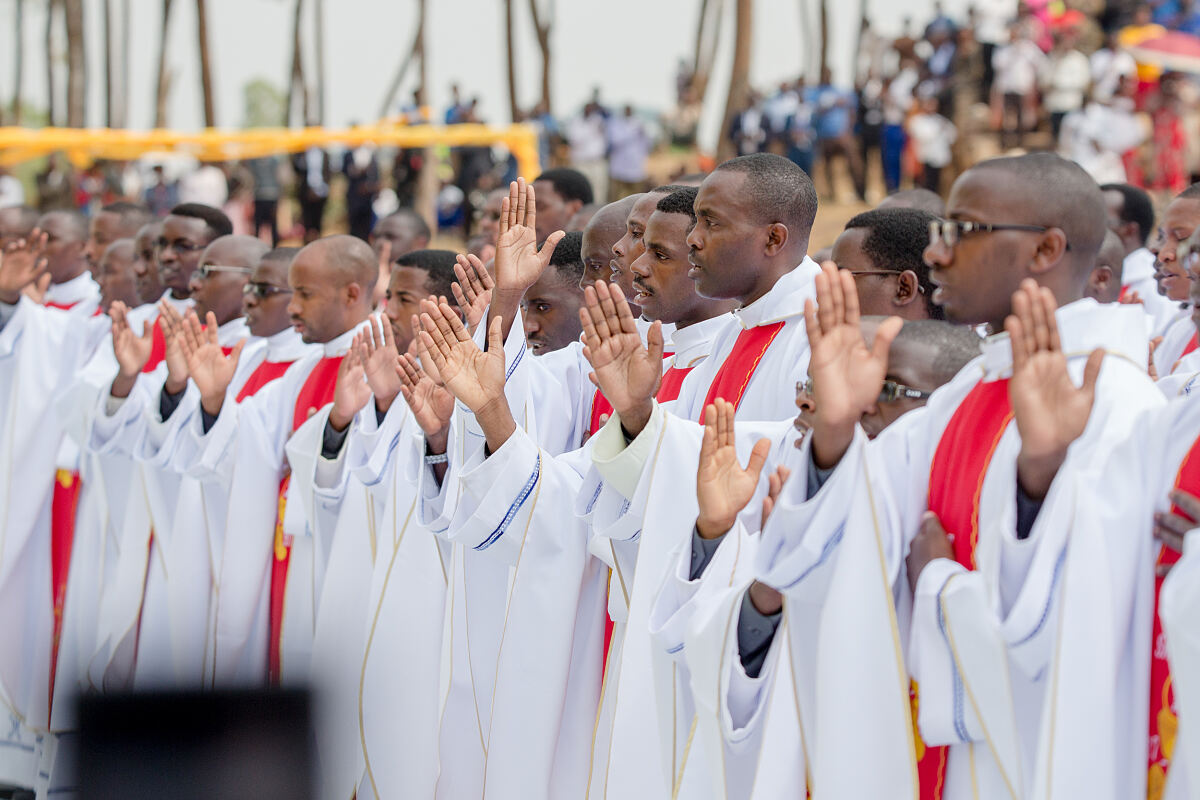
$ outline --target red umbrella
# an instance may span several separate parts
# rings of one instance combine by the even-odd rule
[[[1166,70],[1196,74],[1200,74],[1200,37],[1180,32],[1170,32],[1165,35],[1145,40],[1132,47],[1128,48],[1128,52],[1140,63],[1158,66]]]

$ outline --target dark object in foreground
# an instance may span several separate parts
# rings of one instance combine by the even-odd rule
[[[312,797],[313,760],[309,694],[299,691],[244,692],[167,692],[83,697],[80,701],[80,737],[77,784],[81,796],[94,800],[134,800],[169,797],[178,800],[227,798],[307,800]]]

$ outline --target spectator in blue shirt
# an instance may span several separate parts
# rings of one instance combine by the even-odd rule
[[[840,156],[845,160],[859,199],[865,202],[865,178],[862,160],[854,135],[857,98],[855,92],[840,89],[833,85],[831,71],[826,67],[822,69],[820,85],[811,90],[807,97],[814,108],[815,124],[820,152],[826,175],[827,196],[832,198],[836,196],[833,178],[833,159]]]

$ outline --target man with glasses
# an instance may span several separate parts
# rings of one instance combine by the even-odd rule
[[[910,208],[881,208],[859,214],[850,220],[832,247],[832,259],[840,269],[848,270],[854,278],[859,297],[861,313],[866,316],[898,316],[905,320],[942,319],[942,310],[931,301],[934,288],[929,279],[929,267],[922,256],[928,241],[930,226],[936,218],[928,212]]]
[[[973,780],[986,784],[978,793],[1029,792],[1035,780],[1122,787],[1115,796],[1132,796],[1137,784],[1129,761],[1112,762],[1110,771],[1097,771],[1095,757],[1064,745],[1061,738],[1072,724],[1042,730],[1044,703],[1068,714],[1043,680],[1060,656],[1059,641],[1082,646],[1054,624],[1061,586],[1054,565],[1064,558],[1067,543],[1053,520],[1063,510],[1047,489],[1057,467],[1045,434],[1061,418],[1079,421],[1067,402],[1032,416],[1037,424],[1013,425],[1013,411],[1037,395],[1046,363],[1065,358],[1072,379],[1094,390],[1097,409],[1071,457],[1102,458],[1142,411],[1162,402],[1141,365],[1148,342],[1141,312],[1082,298],[1106,230],[1103,198],[1096,183],[1078,166],[1049,153],[983,161],[960,176],[948,197],[948,219],[932,224],[925,256],[938,302],[951,322],[1015,331],[1037,332],[1018,352],[1007,335],[987,338],[982,355],[916,411],[868,444],[859,424],[863,409],[877,401],[885,372],[877,333],[874,353],[861,344],[853,282],[830,271],[818,286],[817,312],[808,321],[814,348],[810,368],[816,402],[808,450],[794,470],[802,479],[786,485],[763,537],[757,578],[793,597],[804,597],[806,568],[821,542],[839,528],[869,537],[876,564],[882,551],[894,585],[863,583],[855,593],[863,602],[835,606],[844,626],[875,629],[856,658],[852,647],[826,648],[833,675],[846,678],[820,689],[828,708],[853,709],[897,694],[895,648],[866,647],[886,640],[892,594],[913,600],[906,669],[919,689],[917,708],[921,781],[940,781],[946,799],[971,796]],[[911,780],[907,760],[880,751],[878,771],[839,774],[848,786],[898,779],[884,766],[889,763]],[[905,737],[908,720],[896,715],[890,739]],[[946,625],[957,631],[958,659],[947,646]],[[1129,690],[1115,699],[1124,714],[1137,693]],[[795,651],[817,646],[810,634],[791,643]],[[976,687],[969,709],[959,703],[963,686]],[[1144,752],[1130,739],[1119,752]],[[1004,729],[1001,745],[983,733]],[[1127,598],[1117,596],[1112,607],[1117,614]],[[907,573],[898,563],[907,552]]]

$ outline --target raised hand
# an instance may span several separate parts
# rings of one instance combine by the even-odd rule
[[[380,318],[373,318],[357,346],[358,359],[361,363],[370,392],[374,395],[377,409],[381,412],[386,412],[400,391],[401,383],[395,368],[398,353],[391,324]]]
[[[361,332],[356,334],[350,349],[340,363],[335,386],[333,402],[329,417],[329,423],[335,431],[345,431],[355,416],[368,404],[372,393],[365,376],[362,340],[367,336]]]
[[[115,398],[129,397],[137,378],[149,360],[153,344],[152,327],[144,324],[144,332],[140,335],[133,333],[128,318],[128,308],[123,302],[114,301],[110,307],[109,314],[112,320],[112,338],[114,355],[118,363],[118,372],[114,379],[110,389],[111,396]]]
[[[539,252],[536,234],[536,200],[534,187],[520,179],[510,184],[509,196],[503,199],[495,257],[495,302],[489,315],[489,320],[499,317],[508,322],[502,323],[502,336],[507,337],[521,298],[529,287],[536,282],[548,265],[551,256],[559,240],[565,235],[563,231],[557,231],[549,235]]]
[[[401,392],[415,419],[425,434],[432,450],[443,453],[449,423],[454,407],[454,396],[426,371],[416,356],[410,351],[397,358],[396,371],[401,382]]]
[[[1076,388],[1068,373],[1066,357],[1062,350],[1055,318],[1056,302],[1049,289],[1041,288],[1031,279],[1024,280],[1013,297],[1013,314],[1006,319],[1005,328],[1011,338],[1013,358],[1013,374],[1009,384],[1009,395],[1021,442],[1021,450],[1018,457],[1018,480],[1025,493],[1035,500],[1044,497],[1066,456],[1068,446],[1083,433],[1093,406],[1096,385],[1104,354],[1103,350],[1093,350],[1086,364],[1082,386]]]
[[[842,271],[830,262],[826,262],[816,280],[817,301],[805,300],[805,319],[810,349],[809,375],[813,383],[813,398],[817,408],[812,416],[812,452],[815,463],[821,468],[831,468],[838,463],[853,439],[855,425],[877,400],[886,374],[889,348],[903,323],[899,317],[890,317],[879,325],[872,346],[868,348],[862,336],[858,298],[853,277],[848,271]]]
[[[435,306],[427,301],[422,303],[420,338],[448,390],[473,412],[477,414],[504,396],[505,370],[503,345],[499,339],[501,319],[494,319],[489,330],[489,349],[483,352],[472,340],[465,327],[446,303]]]
[[[169,394],[176,394],[184,390],[188,377],[187,361],[182,342],[184,319],[172,305],[163,300],[158,303],[159,316],[157,323],[163,332],[165,345],[164,361],[167,367],[167,376],[164,387]],[[195,312],[188,310],[188,316],[192,318],[196,317]],[[196,318],[196,325],[199,326],[199,322]]]
[[[701,538],[712,539],[722,536],[733,526],[738,514],[753,498],[770,446],[769,440],[761,439],[755,443],[745,469],[740,465],[735,447],[734,424],[734,405],[719,398],[705,410],[705,425],[696,481],[699,512],[696,526]]]
[[[35,229],[30,239],[21,239],[0,253],[0,301],[11,305],[17,303],[23,290],[33,285],[46,274],[48,266],[44,253],[48,237]]]
[[[583,353],[593,367],[591,378],[620,415],[622,426],[628,434],[635,436],[644,428],[653,410],[653,400],[662,376],[663,340],[660,321],[653,324],[647,336],[647,346],[643,344],[628,304],[618,285],[597,281],[595,285],[585,290],[585,305],[580,310],[584,342]]]
[[[241,339],[227,357],[223,351],[218,339],[216,318],[211,311],[206,316],[206,328],[202,330],[198,319],[193,315],[184,320],[183,335],[179,338],[183,346],[190,376],[201,395],[201,404],[205,412],[212,416],[219,415],[227,391],[236,371],[246,339]]]
[[[906,562],[910,591],[915,593],[919,576],[929,562],[937,558],[954,559],[953,536],[946,533],[935,512],[927,511],[922,519],[918,533],[912,540]]]
[[[469,332],[473,335],[482,320],[491,300],[495,282],[480,259],[474,255],[459,254],[454,269],[458,281],[451,285],[455,300],[466,321]]]

